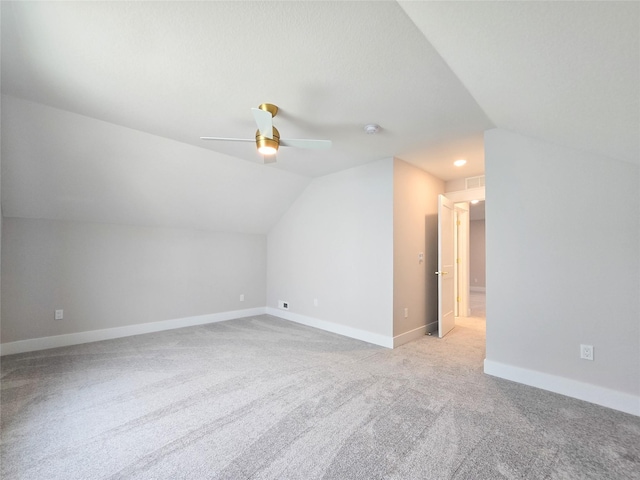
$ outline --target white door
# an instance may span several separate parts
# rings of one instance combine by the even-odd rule
[[[434,273],[438,276],[438,334],[441,339],[444,336],[455,327],[455,320],[454,307],[455,303],[454,248],[454,203],[443,195],[439,195],[438,204],[438,271]]]

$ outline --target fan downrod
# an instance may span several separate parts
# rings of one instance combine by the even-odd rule
[[[278,111],[278,107],[276,105],[268,103],[264,103],[260,105],[259,104],[258,108],[264,111],[271,113],[272,117],[276,116]]]

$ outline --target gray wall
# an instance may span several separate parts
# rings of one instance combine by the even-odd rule
[[[480,220],[471,220],[469,223],[469,266],[470,288],[485,288],[486,266],[485,226],[485,219]]]
[[[466,189],[466,177],[463,177],[456,179],[445,182],[445,192],[448,192],[461,191]]]
[[[437,269],[438,194],[444,193],[444,182],[418,168],[396,158],[394,162],[393,229],[393,268],[394,286],[393,332],[396,336],[430,324],[432,329],[437,328],[437,278],[434,273]],[[418,258],[419,251],[424,253],[424,262],[419,263]],[[404,308],[409,308],[409,318],[404,318]]]
[[[266,235],[216,233],[203,231],[11,218],[5,218],[2,233],[2,312],[1,339],[3,343],[35,338],[124,326],[264,306],[266,301]],[[54,320],[54,309],[64,309],[64,320]],[[240,294],[245,294],[245,302],[239,302]]]
[[[315,179],[268,234],[268,280],[267,307],[277,308],[279,300],[289,301],[291,313],[391,338],[392,332],[393,275],[393,159],[386,159]],[[313,305],[314,299],[318,299],[318,306]]]
[[[576,389],[585,384],[628,394],[631,402],[640,395],[640,225],[639,166],[554,145],[497,129],[485,133],[487,193],[486,208],[487,262],[487,361],[559,377],[558,385],[572,381]],[[587,361],[579,359],[579,344],[593,345],[595,361]]]

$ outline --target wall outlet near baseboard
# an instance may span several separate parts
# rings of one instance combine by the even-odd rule
[[[245,298],[244,294],[240,294],[240,300],[242,303],[245,299]]]
[[[408,318],[409,314],[409,310],[408,308],[404,308],[404,318]]]
[[[289,308],[289,302],[285,301],[279,300],[278,305],[279,308],[284,310],[288,310]]]
[[[62,309],[58,309],[60,310],[55,310],[54,315],[54,319],[57,320],[62,320],[64,317],[64,313]]]
[[[580,347],[580,358],[583,359],[593,361],[594,359],[594,349],[592,345],[587,345],[581,344]]]
[[[315,301],[313,302],[315,307],[319,306],[318,305],[318,300],[317,298],[313,300]]]

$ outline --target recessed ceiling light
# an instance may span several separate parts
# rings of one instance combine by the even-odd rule
[[[471,201],[471,204],[475,204],[474,205],[479,203],[479,200],[475,199]]]
[[[454,161],[454,165],[457,167],[460,167],[466,164],[468,162],[464,159],[461,159]]]

